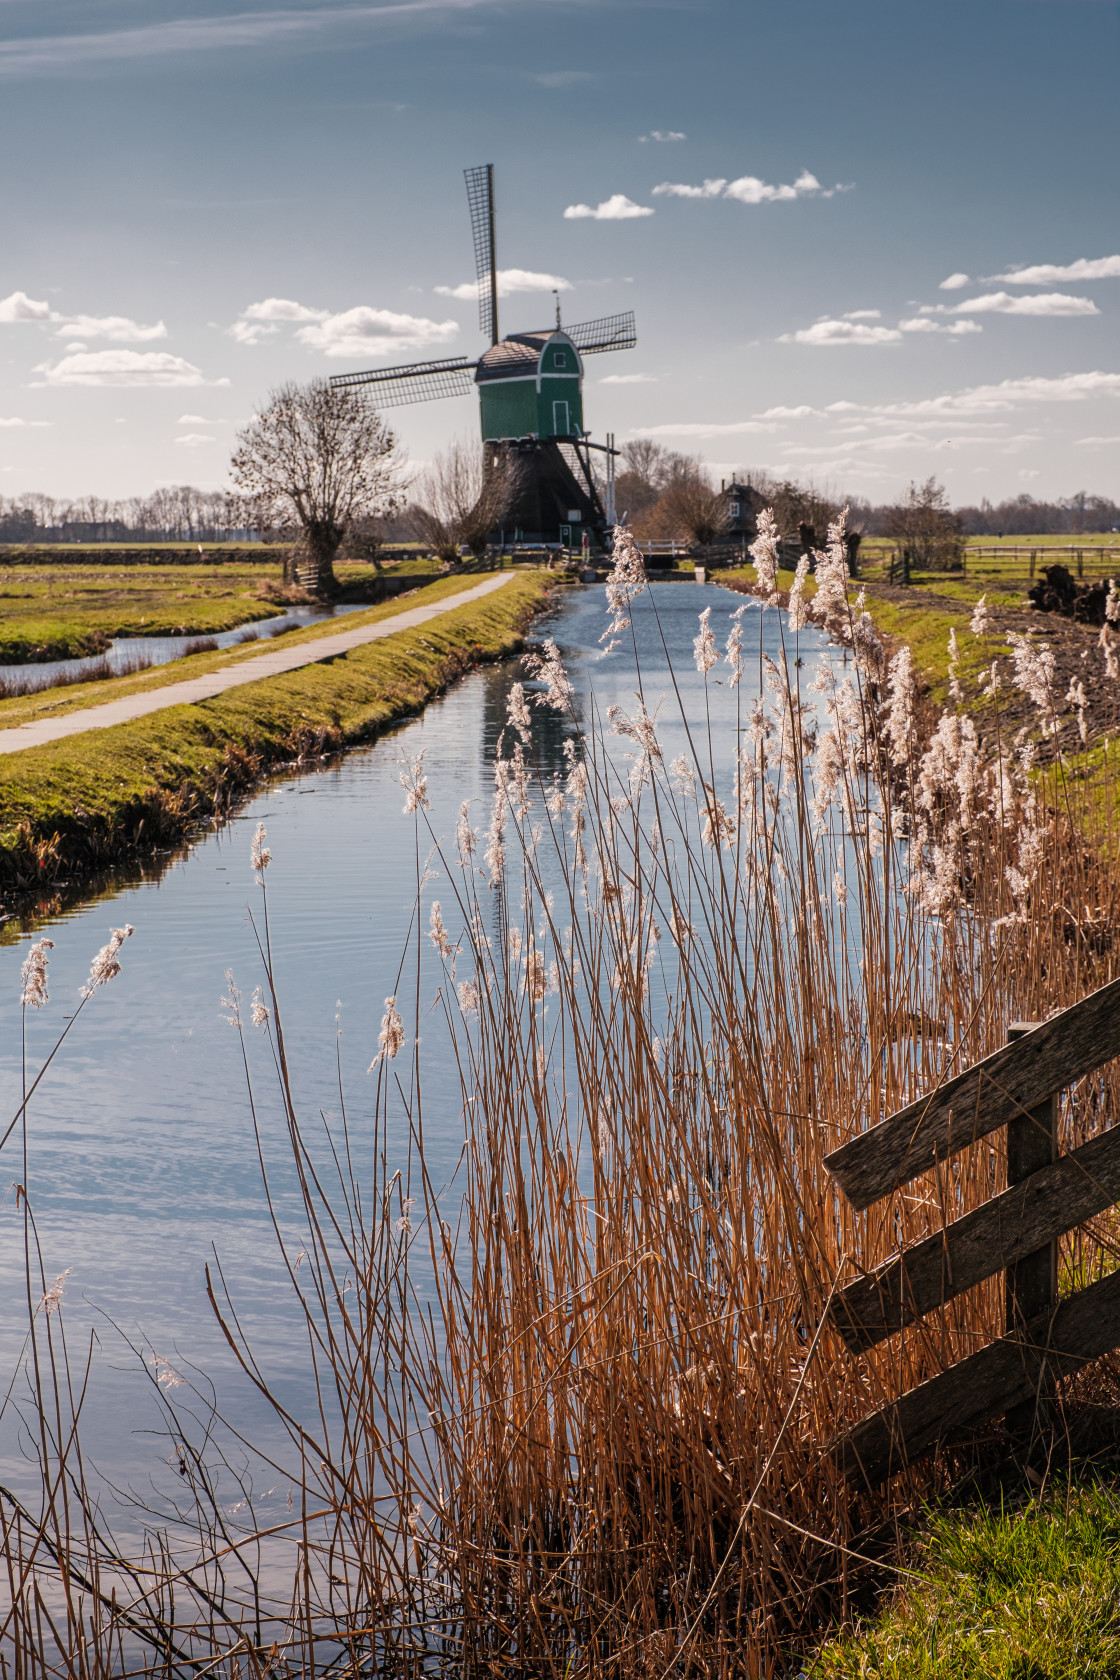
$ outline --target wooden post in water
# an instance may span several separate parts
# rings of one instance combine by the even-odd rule
[[[1057,1302],[1057,1241],[1053,1238],[1048,1244],[1016,1261],[1005,1270],[1005,1308],[1007,1333],[1021,1331],[1031,1320],[1053,1308]],[[1057,1160],[1058,1093],[1054,1092],[1027,1114],[1011,1119],[1006,1127],[1007,1183],[1009,1188]],[[1006,1419],[1008,1430],[1029,1439],[1048,1429],[1052,1415],[1052,1378],[1043,1373],[1036,1401],[1025,1401],[1008,1412]],[[1007,1043],[1015,1042],[1034,1029],[1035,1022],[1015,1022],[1007,1028]]]

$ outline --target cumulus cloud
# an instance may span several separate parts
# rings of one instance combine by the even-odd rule
[[[333,358],[383,354],[387,352],[415,350],[449,342],[459,336],[460,329],[457,321],[447,320],[442,322],[367,306],[359,306],[298,328],[295,335],[300,342]]]
[[[940,290],[954,290],[959,289],[970,283],[970,276],[964,272],[958,271],[950,275],[940,283]]]
[[[619,385],[653,383],[658,382],[656,376],[639,373],[630,373],[626,374],[611,374],[600,379],[597,383],[607,385]]]
[[[808,405],[787,406],[779,405],[761,412],[760,419],[795,419],[819,416],[823,411],[819,410]]]
[[[206,417],[189,413],[184,413],[178,417],[177,424],[192,424],[203,425],[214,422],[207,421]]]
[[[1095,303],[1090,299],[1056,292],[1030,294],[1018,296],[1003,291],[982,295],[952,306],[951,313],[967,314],[987,312],[1038,317],[1060,317],[1096,315],[1100,313]]]
[[[653,208],[639,205],[621,193],[616,193],[595,207],[582,203],[568,206],[563,213],[565,219],[623,220],[652,216],[655,212]]]
[[[872,346],[899,342],[903,336],[898,329],[870,325],[860,320],[825,318],[804,329],[791,333],[780,335],[779,342],[804,344],[818,347],[840,345]]]
[[[198,433],[189,433],[175,439],[176,445],[194,448],[216,441],[212,436]]]
[[[1075,440],[1076,446],[1113,446],[1120,445],[1120,436],[1114,435],[1109,436],[1091,435]]]
[[[58,329],[56,336],[63,339],[83,339],[102,338],[117,342],[144,342],[164,339],[168,336],[166,326],[162,320],[150,326],[143,326],[126,317],[113,315],[97,317],[81,314],[69,317]]]
[[[663,182],[652,188],[653,194],[688,199],[730,199],[749,205],[792,200],[807,196],[831,197],[835,192],[849,190],[839,184],[826,190],[810,171],[804,169],[792,184],[770,184],[760,178],[748,175],[730,180],[726,178],[707,178],[699,186],[685,183]]]
[[[452,340],[459,335],[459,325],[453,321],[436,322],[426,318],[363,306],[337,313],[304,305],[294,300],[272,297],[250,304],[228,331],[237,342],[251,346],[280,331],[282,326],[294,325],[296,340],[331,357],[381,354],[387,351],[418,349]]]
[[[207,383],[199,369],[185,360],[166,352],[141,352],[126,350],[105,350],[97,352],[71,353],[55,364],[43,363],[34,370],[44,375],[42,383],[52,386],[102,386],[157,387],[200,386]],[[218,380],[217,384],[228,384],[228,380]]]
[[[52,423],[44,420],[27,420],[21,417],[0,417],[0,428],[42,428],[47,427]]]
[[[864,309],[845,313],[843,319],[848,321],[865,320],[876,320],[881,318],[881,311],[877,309]]]
[[[684,132],[676,131],[663,131],[655,130],[638,137],[641,144],[650,141],[662,143],[684,142],[688,137]]]
[[[323,320],[329,316],[330,310],[311,308],[293,300],[274,297],[270,297],[249,305],[241,314],[241,319],[251,322],[268,323],[299,323]]]
[[[1046,284],[1083,281],[1120,277],[1120,254],[1096,259],[1079,259],[1067,265],[1042,264],[1022,267],[1000,274],[987,277],[991,280],[1015,284]]]
[[[903,320],[898,323],[900,331],[905,333],[934,334],[938,333],[951,336],[963,336],[984,331],[978,322],[967,319],[961,319],[950,322],[939,321],[928,314]]]
[[[571,290],[573,283],[564,277],[518,268],[498,269],[497,276],[499,298],[504,298],[517,293],[564,292]],[[462,300],[474,300],[478,294],[478,281],[468,281],[454,287],[440,286],[433,288],[436,294]]]
[[[66,315],[54,310],[47,302],[33,299],[22,291],[16,291],[0,301],[0,324],[50,324],[58,326],[56,336],[62,339],[82,339],[101,338],[117,342],[143,342],[167,338],[167,328],[162,320],[150,326],[141,325],[130,318],[118,315],[95,316],[86,314]]]
[[[53,311],[47,302],[34,300],[22,291],[15,291],[7,297],[0,300],[0,323],[9,324],[29,322],[49,322],[61,320],[63,318]]]

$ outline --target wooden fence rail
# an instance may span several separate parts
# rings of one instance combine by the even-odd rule
[[[1004,1415],[1013,1433],[1037,1433],[1046,1427],[1053,1380],[1120,1345],[1120,1271],[1057,1303],[1056,1238],[1120,1201],[1120,1125],[1057,1159],[1057,1093],[1120,1054],[1120,978],[1040,1026],[1019,1022],[1008,1029],[1009,1044],[827,1156],[826,1165],[855,1209],[862,1210],[1001,1125],[1007,1125],[1008,1186],[1000,1194],[847,1286],[832,1299],[829,1317],[853,1353],[875,1345],[998,1272],[1005,1273],[1006,1335],[874,1413],[834,1444],[834,1458],[848,1477],[874,1483],[901,1469],[957,1432]]]

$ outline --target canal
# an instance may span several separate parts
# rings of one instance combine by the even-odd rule
[[[271,938],[297,1097],[308,1124],[339,1114],[339,1074],[353,1115],[368,1113],[372,1083],[367,1076],[386,996],[395,993],[431,842],[402,811],[401,760],[423,753],[435,832],[452,839],[461,802],[474,800],[475,827],[485,826],[508,690],[525,673],[513,662],[474,671],[422,714],[372,745],[326,765],[276,776],[233,818],[140,881],[124,872],[33,928],[9,921],[0,951],[0,1134],[19,1106],[22,1079],[19,971],[32,937],[51,937],[50,1004],[26,1015],[28,1076],[33,1078],[76,1005],[92,957],[116,925],[136,928],[121,952],[122,974],[92,996],[31,1101],[24,1143],[17,1127],[0,1160],[0,1372],[16,1372],[25,1348],[24,1221],[12,1184],[26,1184],[48,1285],[63,1274],[63,1316],[72,1364],[94,1353],[82,1429],[89,1463],[115,1486],[142,1490],[160,1477],[168,1454],[151,1382],[153,1351],[205,1394],[211,1382],[224,1410],[250,1438],[273,1425],[222,1341],[204,1295],[204,1265],[217,1254],[260,1363],[294,1413],[312,1405],[291,1297],[268,1226],[238,1040],[219,1007],[229,969],[246,999],[263,976],[250,909],[260,922],[260,897],[248,861],[257,822],[265,823],[273,859],[267,878]],[[742,684],[733,692],[722,664],[703,682],[692,659],[698,612],[709,606],[721,652],[739,599],[720,588],[690,583],[655,584],[632,608],[643,692],[670,758],[686,745],[678,703],[729,790],[738,728],[759,689],[759,648],[782,662],[784,615],[750,602],[743,618],[746,664]],[[630,639],[604,660],[598,643],[607,622],[602,588],[573,588],[536,634],[554,634],[564,654],[583,717],[616,704],[632,711],[637,683]],[[463,1136],[459,1084],[434,1017],[419,1024],[429,1171],[451,1194]],[[18,1419],[27,1388],[17,1379],[0,1415],[0,1475],[30,1497],[38,1480]],[[263,1037],[248,1031],[257,1102],[266,1141],[280,1145],[284,1123]],[[566,723],[555,712],[535,712],[534,749],[546,768],[560,768]],[[828,645],[811,627],[799,638],[804,680]],[[261,1518],[289,1492],[280,1484],[258,1507]],[[283,1209],[295,1203],[282,1174],[273,1187]],[[438,979],[433,955],[424,985],[430,996]],[[435,878],[423,898],[442,897]]]

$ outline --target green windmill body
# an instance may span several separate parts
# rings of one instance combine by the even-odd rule
[[[492,463],[503,454],[516,457],[515,495],[502,530],[494,532],[494,539],[579,547],[586,532],[593,548],[606,546],[614,518],[614,438],[595,444],[584,426],[582,391],[585,355],[635,346],[636,338],[632,311],[570,327],[556,326],[499,337],[493,167],[486,165],[465,171],[478,273],[480,325],[490,338],[490,347],[476,360],[453,358],[332,377],[332,385],[368,387],[379,408],[462,394],[478,387],[482,441],[493,448]],[[606,505],[601,497],[590,460],[594,450],[606,457]]]
[[[497,343],[479,359],[475,376],[480,398],[482,437],[485,442],[504,442],[529,438],[582,438],[584,434],[582,396],[583,363],[572,340],[560,328],[556,330],[513,335]]]

